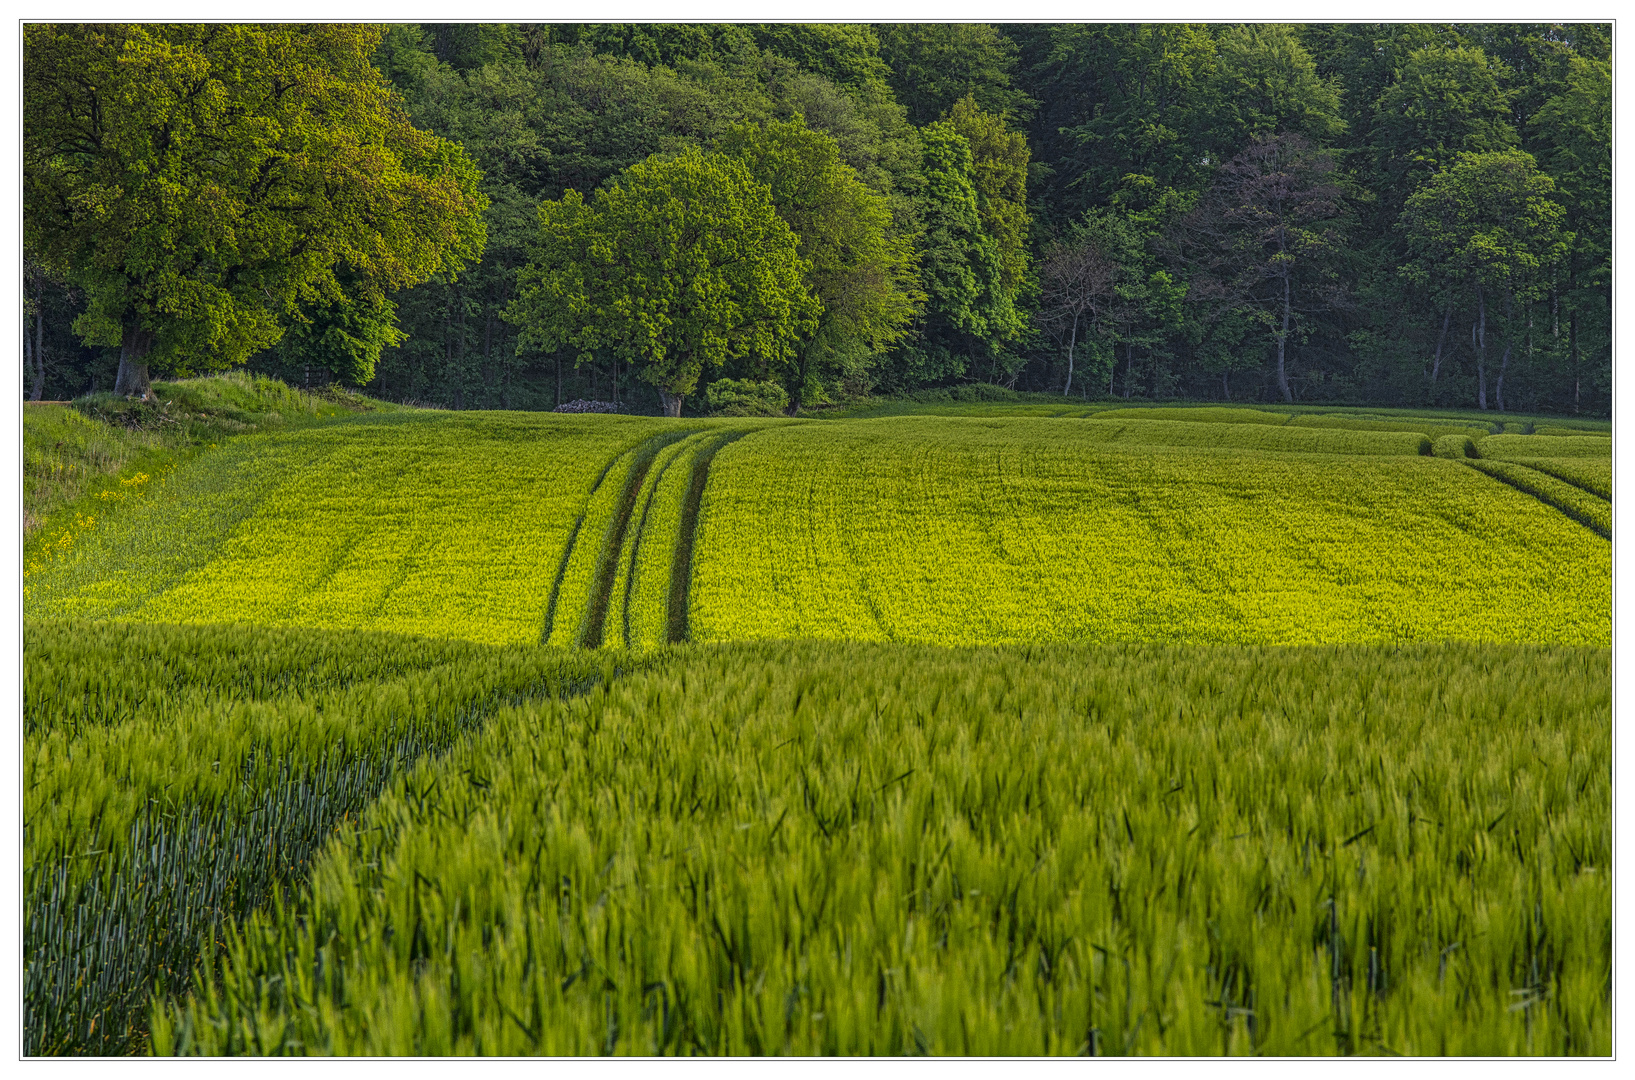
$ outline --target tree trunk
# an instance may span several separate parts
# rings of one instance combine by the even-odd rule
[[[1126,386],[1124,396],[1126,400],[1130,399],[1133,386],[1133,343],[1127,343],[1127,353]]]
[[[113,393],[147,400],[151,388],[147,358],[153,343],[153,332],[142,329],[134,317],[126,322],[122,336],[120,360]]]
[[[681,408],[684,395],[674,394],[667,390],[661,388],[660,392],[665,416],[679,418],[681,413]]]
[[[42,401],[45,376],[43,353],[43,286],[36,284],[36,320],[35,333],[32,351],[32,366],[33,384],[31,394],[31,401]]]
[[[555,400],[553,408],[562,405],[562,362],[559,355],[555,362]]]
[[[1283,275],[1283,312],[1281,332],[1277,336],[1277,374],[1278,384],[1286,402],[1292,403],[1293,399],[1287,378],[1285,362],[1286,344],[1290,326],[1292,305],[1291,300],[1291,288],[1288,274]]]
[[[1228,371],[1222,370],[1223,390],[1223,399],[1230,402],[1230,396],[1228,376]]]
[[[1070,396],[1071,386],[1074,370],[1074,353],[1076,342],[1077,317],[1076,315],[1071,329],[1068,353],[1068,368],[1066,380],[1064,384],[1064,397]]]
[[[1569,352],[1574,382],[1574,414],[1579,413],[1580,397],[1579,359],[1578,352],[1576,330],[1576,310],[1569,315]]]
[[[1436,383],[1443,358],[1443,350],[1446,337],[1451,321],[1452,307],[1451,305],[1446,309],[1433,360],[1433,366],[1430,379],[1433,389]]]
[[[1485,369],[1485,292],[1479,287],[1477,291],[1479,319],[1473,327],[1473,343],[1476,347],[1478,370],[1478,403],[1481,410],[1487,410],[1487,399]]]
[[[1503,384],[1509,358],[1512,352],[1513,338],[1512,322],[1514,293],[1506,295],[1505,312],[1505,344],[1501,359],[1501,363],[1495,386],[1496,405],[1499,412],[1505,411],[1503,396]]]

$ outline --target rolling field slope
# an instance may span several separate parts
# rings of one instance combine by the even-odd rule
[[[349,416],[293,431],[239,435],[158,475],[106,479],[25,543],[24,1036],[26,1053],[1603,1054],[1610,1052],[1610,440],[1340,416],[1302,420],[982,406],[980,412],[825,421],[409,412]]]
[[[702,508],[693,591],[695,630],[701,639],[816,638],[970,643],[1051,640],[1297,643],[1459,639],[1607,644],[1610,631],[1610,544],[1562,511],[1459,462],[1414,453],[1421,435],[1131,419],[986,421],[922,418],[777,428],[723,450]],[[1268,437],[1326,438],[1330,453],[1268,452]]]
[[[1291,644],[1415,640],[1529,641],[1603,645],[1610,639],[1610,473],[1597,457],[1607,438],[1498,435],[1476,440],[1481,459],[1438,458],[1424,430],[1255,423],[1153,419],[1129,411],[1090,417],[899,417],[829,422],[427,413],[360,418],[316,430],[244,438],[186,467],[61,545],[35,544],[24,577],[29,616],[379,630],[502,644],[655,645],[678,640],[817,638],[965,644],[1051,640]]]
[[[478,735],[400,775],[368,812],[343,823],[314,863],[309,891],[251,916],[215,971],[157,1005],[151,1031],[160,1054],[1607,1054],[1610,1050],[1610,690],[1601,650],[1499,646],[1213,650],[1172,646],[965,650],[838,644],[691,647],[585,695],[502,707]]]

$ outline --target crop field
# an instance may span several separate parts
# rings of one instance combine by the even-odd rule
[[[814,638],[960,643],[1135,640],[1281,644],[1418,640],[1554,641],[1605,646],[1610,640],[1610,502],[1582,509],[1600,532],[1542,502],[1534,489],[1552,483],[1585,503],[1597,498],[1541,473],[1526,490],[1459,462],[1420,454],[1421,434],[1106,418],[1088,420],[878,420],[770,429],[720,452],[702,506],[693,592],[695,636],[703,640]]]
[[[151,1037],[158,1053],[527,1054],[1053,1054],[1608,1053],[1609,671],[1601,650],[1468,646],[1216,650],[1182,647],[949,650],[842,645],[693,647],[586,695],[501,708],[481,732],[399,776],[367,812],[343,823],[315,861],[309,888],[255,913],[191,990],[156,1002]]]
[[[94,510],[54,518],[25,544],[24,792],[25,1051],[30,1054],[1598,1054],[1611,1048],[1611,443],[1604,433],[1447,416],[1172,409],[971,402],[861,419],[690,419],[402,410],[227,438],[160,474],[77,479]]]

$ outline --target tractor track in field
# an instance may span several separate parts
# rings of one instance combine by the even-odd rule
[[[635,447],[624,449],[609,459],[586,495],[563,549],[553,581],[547,604],[546,615],[540,639],[540,644],[547,644],[553,631],[561,586],[575,549],[591,502],[614,467]]]
[[[1555,470],[1535,461],[1519,460],[1512,463],[1534,470],[1579,490],[1585,493],[1610,504],[1611,500],[1608,494],[1591,487],[1581,480],[1564,475]]]
[[[648,440],[636,448],[615,513],[604,536],[580,637],[580,645],[595,649],[602,644],[621,552],[642,486],[654,459],[662,449],[698,432],[694,429],[663,433]]]
[[[666,461],[648,489],[647,497],[644,501],[631,545],[631,550],[625,577],[624,595],[622,601],[622,617],[623,639],[627,646],[632,641],[631,607],[638,563],[643,541],[646,535],[647,521],[660,484],[669,471],[678,461],[691,460],[692,453],[696,453],[698,448],[694,447],[692,452],[680,452]]]
[[[1463,464],[1557,511],[1573,521],[1607,540],[1611,541],[1611,530],[1599,523],[1579,509],[1552,496],[1544,488],[1527,485],[1524,480],[1491,468],[1492,465],[1506,465],[1521,469],[1524,473],[1534,472],[1597,498],[1601,496],[1542,471],[1512,462],[1485,462],[1481,459],[1461,459]]]
[[[686,642],[690,636],[689,613],[690,589],[696,534],[702,498],[713,458],[722,448],[761,429],[754,428],[727,433],[713,443],[702,447],[693,455],[691,481],[683,503],[676,547],[671,567],[668,600],[666,640],[671,643]]]

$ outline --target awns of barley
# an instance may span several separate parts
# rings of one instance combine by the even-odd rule
[[[34,1054],[126,1053],[143,1045],[145,1000],[156,985],[175,986],[202,956],[208,961],[235,920],[265,900],[275,883],[297,881],[337,822],[360,813],[398,770],[447,748],[479,726],[495,709],[546,694],[577,692],[602,675],[606,659],[366,635],[223,628],[186,628],[61,624],[30,628],[29,641],[49,661],[28,669],[26,698],[44,715],[27,725],[25,867],[25,1053]],[[198,682],[162,676],[154,681],[170,691],[141,696],[135,684],[167,668],[192,672]],[[354,687],[337,669],[345,660],[359,661],[358,677],[373,664],[382,682]],[[113,654],[129,662],[104,679],[85,674]],[[57,688],[96,685],[98,693],[52,695],[45,680]]]
[[[403,774],[318,856],[309,884],[252,916],[191,993],[157,1000],[151,1028],[158,1052],[278,1054],[1608,1054],[1611,1046],[1610,658],[1606,650],[1479,645],[1320,648],[1060,647],[955,650],[885,645],[689,646],[658,666],[574,699],[508,709],[446,756]]]

